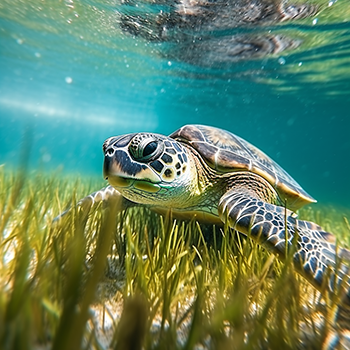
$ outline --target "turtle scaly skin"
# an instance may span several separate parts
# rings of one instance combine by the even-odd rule
[[[246,234],[283,259],[285,258],[287,244],[290,250],[293,245],[293,241],[296,237],[296,250],[293,256],[293,260],[296,270],[310,281],[313,285],[319,289],[325,286],[327,269],[337,267],[336,276],[336,281],[332,278],[327,279],[329,284],[328,288],[333,291],[335,287],[334,283],[342,284],[343,278],[348,283],[349,278],[347,275],[349,272],[348,266],[341,264],[337,266],[337,260],[350,259],[350,252],[343,248],[336,248],[335,237],[331,234],[322,230],[322,228],[316,224],[311,222],[299,220],[292,216],[292,212],[282,207],[261,201],[248,191],[232,189],[221,198],[219,205],[219,215],[221,219],[231,227],[242,233]]]
[[[122,208],[138,205],[146,206],[158,213],[163,214],[170,210],[175,218],[190,220],[194,218],[201,222],[230,227],[252,238],[282,259],[292,254],[295,269],[321,291],[325,286],[331,292],[336,291],[340,285],[345,289],[344,302],[350,306],[349,277],[349,267],[341,261],[346,260],[350,261],[350,250],[338,247],[334,236],[316,224],[311,222],[298,220],[294,211],[306,204],[316,202],[296,181],[268,156],[246,141],[227,131],[202,125],[186,125],[168,136],[151,133],[138,133],[108,138],[103,144],[104,158],[104,176],[111,185],[81,200],[79,204],[87,209],[95,203],[106,200],[111,197],[122,197]]]

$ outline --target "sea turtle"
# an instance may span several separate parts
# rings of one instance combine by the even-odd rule
[[[142,205],[162,214],[170,210],[174,218],[189,219],[194,218],[200,222],[218,225],[226,225],[252,238],[283,259],[287,252],[292,252],[295,269],[320,289],[324,287],[326,271],[329,278],[327,287],[332,291],[339,282],[349,283],[348,267],[338,260],[350,260],[350,251],[337,246],[335,238],[332,234],[324,231],[315,223],[298,220],[294,211],[306,204],[316,202],[294,179],[269,157],[253,145],[230,132],[213,127],[200,125],[185,125],[168,136],[152,133],[135,133],[108,138],[103,144],[104,160],[103,173],[110,186],[98,191],[83,199],[80,204],[97,202],[106,200],[110,197],[122,197],[122,208],[135,205]]]

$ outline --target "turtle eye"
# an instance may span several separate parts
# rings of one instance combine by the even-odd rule
[[[148,135],[137,135],[132,141],[129,146],[129,150],[133,158],[138,161],[142,162],[146,162],[156,157],[161,154],[163,150],[163,146],[161,142],[153,137],[149,137]]]
[[[144,158],[148,158],[148,157],[153,155],[157,149],[158,143],[155,141],[151,141],[145,146],[143,150],[142,155]]]

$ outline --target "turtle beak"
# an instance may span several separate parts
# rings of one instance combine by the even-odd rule
[[[125,154],[126,148],[134,134],[129,134],[127,135],[117,136],[111,137],[105,140],[102,147],[104,155],[103,176],[106,181],[110,175],[119,173],[121,171],[117,155],[119,153],[117,149],[125,149],[123,153]]]
[[[113,164],[114,162],[112,157],[105,156],[103,166],[103,176],[105,180],[108,180],[108,178],[111,172],[112,167],[113,169]]]

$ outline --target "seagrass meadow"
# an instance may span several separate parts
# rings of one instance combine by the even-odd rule
[[[0,174],[0,349],[232,349],[320,349],[338,327],[334,320],[337,309],[337,296],[321,295],[294,271],[289,260],[282,263],[257,244],[232,230],[201,226],[195,222],[184,223],[173,220],[170,214],[166,217],[157,216],[146,209],[133,209],[125,213],[118,213],[118,203],[110,203],[108,207],[98,206],[87,215],[83,208],[76,209],[75,204],[78,199],[103,185],[100,180],[35,172],[11,171],[1,166]],[[302,210],[299,216],[315,221],[335,233],[343,245],[350,246],[349,210],[329,207],[318,207]],[[74,208],[59,220],[52,220],[67,207]]]

